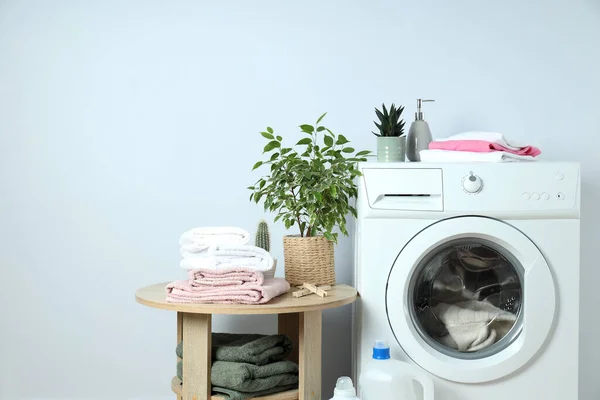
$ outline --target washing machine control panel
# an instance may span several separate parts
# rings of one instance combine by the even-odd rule
[[[571,210],[579,206],[579,165],[575,163],[533,163],[527,163],[466,165],[447,166],[443,167],[443,202],[445,211],[472,211],[476,212],[497,211],[503,212],[522,211],[550,211]]]
[[[580,200],[580,169],[578,163],[556,162],[516,162],[510,163],[368,163],[361,165],[362,177],[359,182],[360,199],[357,203],[362,215],[392,215],[396,212],[448,212],[452,214],[479,214],[505,217],[514,215],[515,217],[536,215],[570,217],[578,217]]]

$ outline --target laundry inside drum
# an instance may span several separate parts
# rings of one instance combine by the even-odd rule
[[[459,358],[483,358],[503,350],[517,337],[521,330],[522,320],[521,314],[523,294],[522,284],[523,268],[513,255],[503,248],[494,243],[474,238],[456,240],[445,244],[432,251],[419,265],[411,282],[411,294],[410,309],[413,322],[422,338],[430,345],[443,353]]]

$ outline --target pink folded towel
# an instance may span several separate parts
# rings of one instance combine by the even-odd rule
[[[532,156],[534,157],[542,153],[538,148],[531,146],[525,146],[517,148],[513,147],[507,147],[501,144],[483,140],[445,140],[443,141],[434,141],[429,144],[429,150],[436,150],[466,151],[473,152],[486,152],[501,151],[513,154],[527,156]]]
[[[231,268],[222,270],[202,269],[190,270],[188,274],[189,280],[191,286],[200,288],[207,287],[234,286],[238,286],[248,284],[262,285],[264,281],[264,277],[261,272],[248,268],[238,267],[240,268]]]
[[[200,285],[194,280],[172,282],[166,286],[166,290],[167,294],[166,298],[167,302],[178,303],[213,303],[236,304],[248,304],[252,305],[263,304],[280,295],[287,293],[290,288],[289,282],[282,278],[274,278],[272,279],[267,279],[261,284],[246,282],[240,285],[219,286],[219,285],[212,286]]]

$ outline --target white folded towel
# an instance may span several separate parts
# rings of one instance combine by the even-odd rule
[[[241,245],[245,245],[248,241],[250,236],[248,231],[237,227],[198,227],[183,233],[178,241],[181,246],[181,252],[192,253],[202,252],[212,245],[222,244]]]
[[[452,151],[453,150],[420,150],[420,157],[422,162],[505,162],[528,161],[535,161],[535,157],[518,155],[502,151],[484,152]]]
[[[274,266],[274,260],[270,253],[263,249],[255,246],[247,245],[213,245],[191,257],[187,257],[183,258],[180,264],[181,267],[187,270],[204,268],[206,269],[219,270],[236,267],[244,267],[254,269],[258,271],[268,271]]]
[[[516,320],[516,315],[502,310],[487,302],[470,300],[453,304],[440,303],[433,308],[434,314],[447,327],[448,335],[441,339],[445,344],[462,352],[472,352],[486,348],[502,338],[510,331]]]
[[[516,151],[527,146],[527,145],[514,140],[505,138],[503,134],[495,132],[475,131],[469,131],[450,136],[450,137],[435,139],[438,142],[448,141],[469,140],[474,140],[485,141],[498,144],[500,145]]]

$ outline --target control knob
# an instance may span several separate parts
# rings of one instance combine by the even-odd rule
[[[483,182],[481,178],[473,173],[474,172],[469,172],[469,175],[464,177],[462,183],[463,188],[466,192],[471,194],[475,194],[481,191],[483,187]]]

